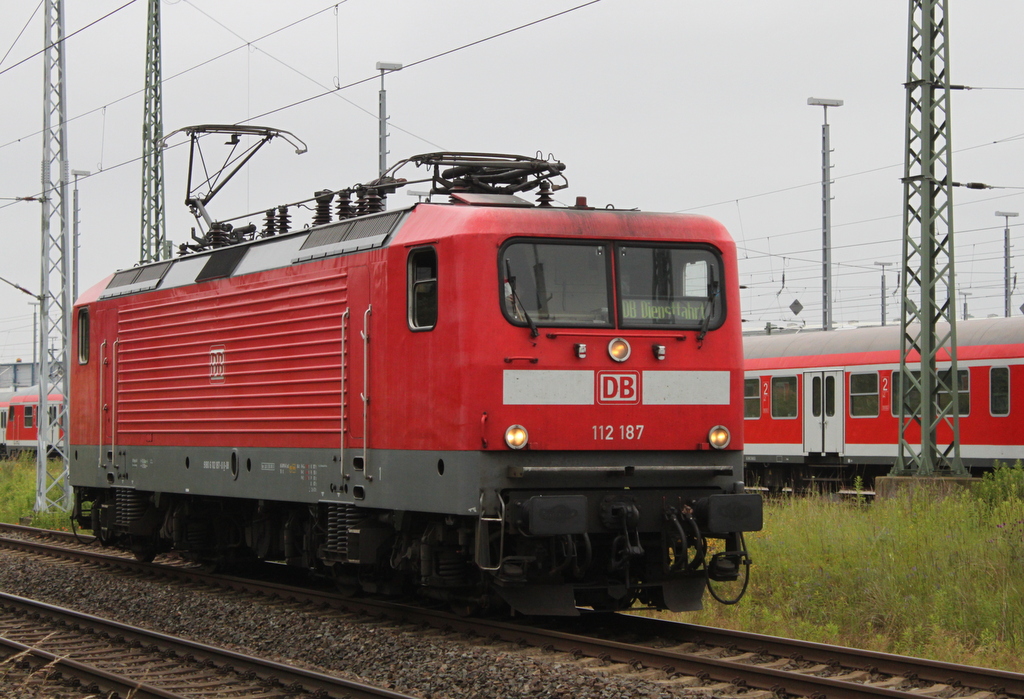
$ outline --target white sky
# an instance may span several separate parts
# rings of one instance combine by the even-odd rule
[[[810,328],[821,324],[821,108],[806,105],[809,96],[844,99],[845,106],[830,110],[833,174],[834,313],[837,324],[879,321],[879,262],[888,262],[889,322],[898,318],[896,279],[900,255],[908,2],[808,0],[603,0],[584,8],[387,76],[390,161],[440,149],[551,154],[566,163],[570,188],[557,194],[564,204],[586,195],[591,205],[702,213],[723,221],[740,245],[743,315],[748,327],[803,319]],[[191,124],[238,122],[374,75],[376,61],[412,63],[582,4],[583,0],[348,0],[336,6],[313,0],[180,0],[163,5],[164,126],[166,133]],[[1024,211],[1024,117],[1024,55],[1019,46],[1024,4],[1014,0],[951,0],[949,32],[952,82],[991,89],[953,93],[953,179],[1010,187],[992,190],[955,189],[957,280],[973,315],[1003,314],[1003,220],[995,211]],[[81,183],[82,289],[139,259],[141,154],[146,2],[138,0],[68,40],[66,48],[69,168],[95,173]],[[292,131],[310,146],[300,157],[283,141],[274,141],[209,205],[214,218],[229,218],[372,179],[377,174],[377,79],[269,115],[253,123]],[[43,68],[41,56],[11,67],[42,48],[43,20],[34,0],[0,0],[0,76],[0,198],[37,195],[40,185]],[[39,288],[40,204],[0,200],[0,276],[35,291]],[[32,299],[4,285],[0,290],[0,361],[31,358]],[[193,221],[184,204],[187,147],[165,151],[168,237],[177,244],[187,239]],[[67,2],[66,31],[69,35],[128,1]],[[1010,221],[1016,251],[1024,228],[1024,217]],[[1024,299],[1024,274],[1011,302],[1015,313]],[[796,298],[805,308],[796,320],[787,307]],[[391,205],[414,201],[399,191]],[[321,10],[315,17],[255,41]]]

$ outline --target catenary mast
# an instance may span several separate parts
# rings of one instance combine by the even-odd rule
[[[163,138],[160,11],[160,0],[148,0],[148,11],[146,62],[146,74],[144,96],[142,178],[142,215],[140,261],[144,263],[156,261],[170,257],[166,239],[164,178],[163,153],[161,143]]]
[[[35,510],[42,511],[55,507],[67,508],[70,503],[68,473],[69,462],[67,450],[68,406],[68,347],[70,335],[70,311],[72,304],[69,276],[71,253],[67,190],[68,172],[65,72],[64,0],[45,0],[43,145],[42,172],[41,259],[39,350],[39,400],[36,424],[38,431],[37,458],[37,480]],[[48,469],[48,454],[52,451],[59,463],[52,474]],[[60,393],[66,399],[51,406],[47,396]]]
[[[900,374],[903,380],[893,388],[899,411],[899,454],[891,475],[914,476],[959,475],[966,473],[960,460],[952,195],[949,56],[947,0],[910,0],[909,20],[904,187],[904,219]],[[939,370],[938,361],[949,362],[949,370]],[[920,361],[920,371],[909,369]]]

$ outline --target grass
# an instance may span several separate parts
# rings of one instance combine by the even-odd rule
[[[766,502],[764,531],[747,537],[754,564],[747,597],[734,607],[709,603],[701,613],[672,615],[682,621],[1024,672],[1024,468],[1019,462],[1013,467],[1000,466],[973,489],[942,496],[921,489],[879,502],[834,501],[824,497],[782,498]]]
[[[65,531],[70,529],[70,520],[67,513],[59,511],[33,512],[36,493],[36,463],[34,454],[25,453],[17,460],[0,460],[0,522],[19,524],[26,517],[31,518],[31,526]],[[55,461],[50,463],[50,472],[53,476],[60,473]]]

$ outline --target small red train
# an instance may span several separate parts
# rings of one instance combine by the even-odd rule
[[[38,430],[39,386],[31,386],[17,391],[1,404],[4,414],[0,424],[3,429],[5,451],[8,455],[14,457],[25,451],[35,452],[38,447]],[[55,423],[58,403],[63,402],[63,396],[57,393],[51,393],[48,397],[48,407],[52,429],[55,431],[47,444],[53,444],[59,428]]]
[[[893,395],[894,380],[898,382],[900,358],[900,329],[899,325],[849,330],[744,337],[746,474],[748,484],[776,489],[817,483],[825,486],[851,484],[855,476],[861,476],[869,488],[875,476],[888,474],[895,462],[898,448],[898,404]],[[995,318],[964,321],[957,323],[958,351],[957,399],[959,403],[962,461],[971,469],[991,468],[996,460],[1011,464],[1024,457],[1024,318]],[[951,441],[950,428],[940,425],[939,440]],[[911,439],[920,439],[920,431],[907,433]]]
[[[552,206],[550,182],[562,164],[509,156],[432,153],[415,161],[434,169],[432,188],[448,200],[384,212],[378,194],[402,183],[388,177],[362,188],[357,207],[350,206],[349,192],[318,192],[315,226],[281,234],[282,217],[268,211],[269,230],[242,232],[218,223],[181,257],[118,272],[85,293],[75,305],[70,477],[76,493],[75,517],[105,541],[132,549],[142,558],[172,548],[198,561],[281,560],[371,591],[416,590],[466,608],[502,601],[524,613],[577,614],[577,605],[606,608],[641,602],[677,610],[699,608],[706,581],[737,580],[749,563],[741,533],[761,528],[761,497],[745,493],[742,479],[742,362],[735,246],[721,225],[703,217]],[[539,187],[540,206],[515,195]],[[338,196],[338,221],[323,205]]]

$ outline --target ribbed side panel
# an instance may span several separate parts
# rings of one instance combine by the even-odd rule
[[[336,434],[340,431],[341,317],[347,305],[347,272],[291,269],[270,281],[236,281],[211,289],[172,298],[122,306],[118,312],[116,416],[118,435],[149,434]]]

